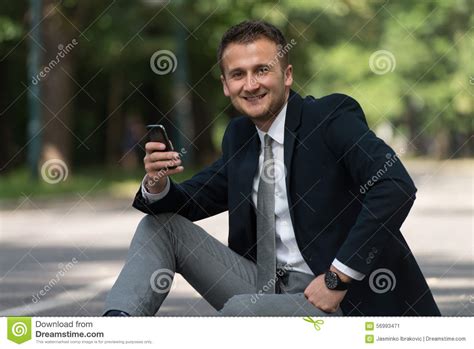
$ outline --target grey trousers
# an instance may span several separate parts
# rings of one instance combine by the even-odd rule
[[[303,293],[307,285],[313,280],[314,276],[285,269],[278,270],[275,282],[277,294],[267,295],[256,289],[256,265],[252,262],[236,253],[210,235],[200,227],[189,220],[179,215],[168,213],[154,216],[148,215],[141,220],[133,237],[123,269],[107,297],[105,304],[105,311],[113,309],[125,311],[133,316],[143,316],[156,314],[170,290],[175,272],[180,273],[200,295],[224,316],[315,316],[342,315],[340,309],[336,313],[328,314],[320,310],[307,301]]]

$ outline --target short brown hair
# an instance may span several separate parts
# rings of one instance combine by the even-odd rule
[[[281,31],[276,27],[268,22],[257,20],[247,20],[233,26],[228,29],[224,34],[219,45],[217,52],[217,58],[221,70],[223,73],[222,59],[223,53],[227,46],[232,43],[248,44],[257,40],[263,37],[275,43],[279,51],[280,50],[287,46],[287,42]],[[288,66],[289,62],[288,52],[282,51],[281,59],[282,67],[285,68]]]

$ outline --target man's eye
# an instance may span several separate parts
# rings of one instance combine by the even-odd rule
[[[269,68],[267,67],[263,67],[259,68],[259,73],[264,74],[268,72],[269,70]]]
[[[235,72],[237,73],[233,73],[232,76],[231,74],[232,78],[238,78],[242,76],[243,75],[239,72]]]

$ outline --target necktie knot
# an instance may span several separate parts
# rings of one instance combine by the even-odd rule
[[[265,134],[264,139],[264,146],[267,147],[271,147],[273,140],[268,134]]]

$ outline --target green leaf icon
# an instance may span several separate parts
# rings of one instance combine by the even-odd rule
[[[31,317],[9,317],[7,320],[7,337],[9,340],[18,344],[24,343],[32,338],[31,333]]]

